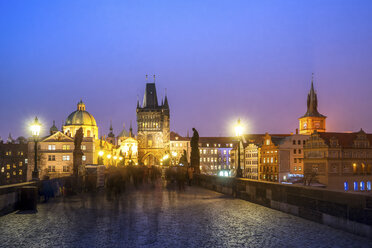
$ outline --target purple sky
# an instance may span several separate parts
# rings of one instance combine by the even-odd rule
[[[145,87],[145,74],[156,74],[159,100],[167,88],[171,114],[171,129],[185,135],[187,130],[196,127],[201,136],[233,135],[230,124],[240,117],[246,124],[246,131],[252,133],[290,133],[298,127],[298,118],[306,112],[306,97],[310,87],[312,71],[319,102],[319,112],[327,116],[327,131],[355,131],[361,128],[372,133],[372,1],[247,1],[217,1],[138,1],[21,1],[5,0],[0,2],[0,112],[1,116],[0,135],[4,140],[10,131],[14,136],[28,136],[26,124],[37,114],[47,131],[55,119],[58,127],[75,108],[81,97],[98,122],[100,135],[106,134],[112,118],[115,134],[120,133],[124,121],[128,127],[131,119],[135,125],[135,111],[137,95],[142,99]]]

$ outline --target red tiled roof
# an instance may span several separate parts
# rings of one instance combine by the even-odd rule
[[[372,143],[372,134],[367,134],[362,130],[358,132],[348,133],[326,132],[320,132],[318,133],[320,137],[324,140],[327,145],[331,144],[330,143],[330,141],[333,137],[337,139],[340,146],[345,147],[352,147],[355,139],[357,138],[358,134],[365,134],[371,145]]]
[[[191,138],[185,137],[182,136],[175,132],[171,131],[170,134],[170,140],[173,141],[190,141]]]

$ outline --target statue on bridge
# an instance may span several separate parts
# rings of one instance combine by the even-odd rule
[[[191,148],[191,167],[193,167],[195,172],[195,173],[200,174],[200,162],[199,143],[199,136],[198,131],[194,128],[192,128],[193,132],[193,135],[190,142]]]
[[[83,138],[84,134],[83,133],[83,129],[81,128],[79,128],[76,132],[74,140],[73,162],[73,175],[77,180],[79,173],[79,168],[81,167],[82,163],[82,159],[83,153],[81,149],[81,145]]]

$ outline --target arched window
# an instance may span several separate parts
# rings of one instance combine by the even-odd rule
[[[344,183],[344,190],[347,191],[348,191],[349,188],[348,183],[346,180]]]
[[[87,130],[87,137],[91,137],[91,131],[89,130]]]
[[[358,184],[355,180],[354,185],[354,191],[358,191]]]
[[[360,190],[363,191],[365,190],[365,184],[362,180],[360,183]]]
[[[367,183],[367,190],[370,191],[371,191],[371,183],[369,180]]]

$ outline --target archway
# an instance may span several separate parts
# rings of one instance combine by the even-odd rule
[[[142,160],[142,163],[146,166],[159,165],[159,161],[156,157],[156,156],[151,153],[149,153],[145,155]]]

